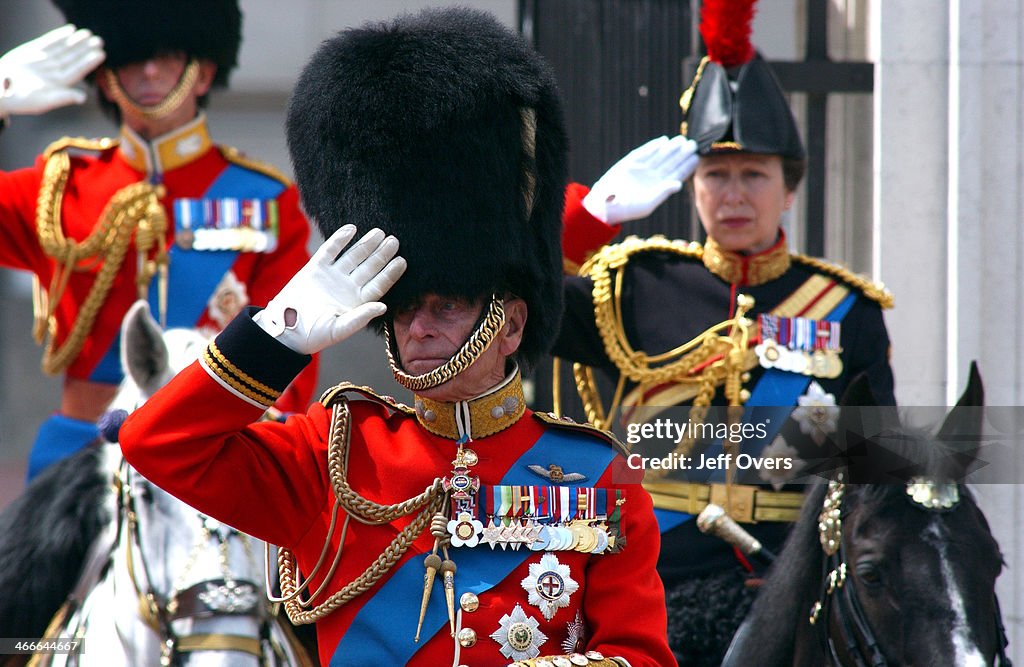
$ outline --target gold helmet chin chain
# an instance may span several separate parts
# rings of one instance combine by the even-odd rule
[[[149,119],[161,119],[178,109],[192,90],[198,78],[199,72],[199,62],[194,58],[189,60],[181,76],[173,89],[158,104],[148,105],[141,105],[132,100],[122,86],[116,73],[111,69],[104,69],[105,80],[108,87],[108,93],[114,102],[125,112],[138,117]]]
[[[496,295],[492,295],[488,308],[480,323],[459,350],[445,363],[432,371],[419,375],[410,375],[403,370],[394,350],[391,335],[391,324],[386,324],[384,328],[387,359],[397,382],[415,392],[439,386],[451,380],[471,366],[489,347],[505,323],[505,314],[502,300]]]

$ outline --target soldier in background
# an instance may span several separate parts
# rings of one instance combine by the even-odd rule
[[[631,428],[665,418],[678,425],[712,426],[664,438],[638,437],[633,449],[652,457],[688,457],[690,471],[648,470],[645,485],[652,494],[663,535],[659,569],[667,588],[670,644],[681,665],[718,665],[754,593],[745,583],[762,572],[726,543],[698,531],[694,518],[710,501],[721,505],[768,549],[777,553],[802,504],[801,486],[787,486],[811,460],[828,457],[827,441],[835,426],[836,402],[852,378],[864,372],[880,405],[894,404],[893,377],[888,358],[890,345],[881,310],[893,304],[885,289],[836,265],[790,252],[781,223],[805,171],[805,152],[794,119],[775,76],[748,41],[753,2],[704,2],[701,29],[708,52],[683,100],[683,138],[658,139],[628,156],[590,191],[582,187],[568,189],[565,224],[567,258],[581,266],[577,276],[567,279],[565,317],[552,354],[578,363],[574,374],[589,418],[600,426]],[[693,166],[692,193],[707,239],[704,245],[654,236],[599,248],[617,233],[622,208],[654,209]],[[732,462],[728,469],[695,469],[704,460]],[[608,378],[612,402],[602,401],[601,376]],[[760,463],[739,471],[736,464],[741,454]],[[688,161],[691,148],[700,156],[694,166]]]
[[[51,144],[32,167],[0,174],[0,265],[33,273],[36,286],[34,335],[43,346],[43,372],[65,375],[59,410],[42,425],[30,455],[28,477],[98,438],[97,419],[104,413],[123,376],[119,355],[119,332],[122,318],[136,298],[146,298],[164,327],[194,327],[214,335],[249,303],[264,305],[307,260],[308,225],[299,209],[296,188],[275,169],[212,141],[203,109],[213,88],[226,87],[240,46],[242,17],[236,0],[178,0],[156,3],[127,0],[60,0],[56,3],[71,24],[15,49],[0,59],[0,116],[41,113],[62,104],[84,102],[85,94],[70,86],[91,71],[103,107],[119,125],[119,138],[98,140],[65,137]],[[304,410],[317,382],[315,361],[280,398],[275,407],[284,411]]]

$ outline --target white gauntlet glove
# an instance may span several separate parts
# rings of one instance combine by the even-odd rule
[[[633,150],[612,166],[594,185],[582,202],[587,211],[596,218],[608,224],[615,224],[647,217],[671,195],[679,191],[683,183],[693,172],[699,159],[696,142],[677,134],[672,140],[665,136],[654,139]]]
[[[353,225],[345,225],[328,238],[308,262],[254,319],[259,326],[292,350],[304,354],[313,354],[345,339],[366,326],[370,321],[386,312],[386,306],[378,300],[397,282],[406,269],[406,260],[397,255],[399,241],[375,228],[338,256],[357,232]]]
[[[9,51],[0,58],[0,117],[12,114],[34,115],[44,113],[61,106],[83,103],[86,99],[86,91],[73,87],[105,59],[102,40],[87,29],[76,29],[74,25],[66,24]]]

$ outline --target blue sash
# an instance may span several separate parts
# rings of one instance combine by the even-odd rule
[[[215,289],[237,258],[238,251],[190,251],[173,244],[169,251],[169,264],[167,292],[167,328],[191,328],[195,326]],[[228,165],[201,196],[205,198],[226,198],[273,199],[280,195],[286,186],[275,179],[236,165]],[[117,384],[124,378],[120,362],[120,331],[90,376],[91,381]],[[152,280],[149,287],[148,299],[153,317],[159,317],[159,280]]]
[[[766,437],[747,439],[741,448],[741,452],[757,457],[764,443],[772,442],[788,418],[799,398],[806,390],[812,379],[806,375],[770,368],[763,373],[745,405],[742,422],[764,424]],[[655,509],[655,515],[662,533],[694,518],[692,514],[665,509]],[[838,304],[823,320],[839,322],[847,315],[857,298],[856,294],[851,293]],[[718,440],[705,449],[705,456],[713,458],[724,451],[722,440]],[[725,471],[714,471],[708,479],[719,481],[724,480]]]
[[[360,609],[335,651],[329,667],[339,667],[384,664],[405,665],[419,649],[449,623],[443,594],[438,590],[431,595],[423,625],[420,644],[414,642],[420,599],[424,578],[423,559],[415,556],[397,568],[376,594]],[[500,483],[504,485],[522,485],[537,484],[538,478],[526,468],[532,463],[546,468],[549,463],[571,452],[574,470],[586,475],[588,480],[597,480],[614,458],[615,451],[605,443],[580,433],[549,429],[537,441],[506,473]],[[463,593],[470,592],[480,595],[501,582],[517,567],[536,552],[529,551],[495,550],[479,546],[474,548],[455,550],[457,598]]]
[[[97,424],[54,414],[41,424],[29,456],[26,482],[30,481],[48,466],[71,455],[100,438],[100,433]]]

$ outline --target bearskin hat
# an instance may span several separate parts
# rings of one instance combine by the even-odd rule
[[[446,7],[345,31],[321,45],[300,76],[287,111],[287,140],[303,205],[325,238],[347,222],[364,231],[377,226],[398,238],[409,269],[384,299],[393,310],[428,293],[475,299],[510,293],[525,299],[529,316],[519,356],[528,362],[547,351],[557,331],[561,308],[561,216],[566,178],[567,139],[554,75],[539,55],[519,36],[485,12]]]
[[[144,60],[160,53],[184,51],[189,56],[213,61],[218,67],[213,85],[226,88],[230,73],[237,63],[237,56],[241,41],[242,17],[237,0],[53,0],[67,21],[81,28],[87,28],[102,38],[107,56],[105,66],[113,68]]]
[[[702,6],[700,30],[707,50],[707,57],[701,64],[692,84],[680,100],[684,115],[683,134],[697,142],[699,154],[728,151],[776,154],[788,158],[803,159],[806,154],[792,113],[778,80],[768,64],[755,51],[749,40],[755,0],[705,0]]]

